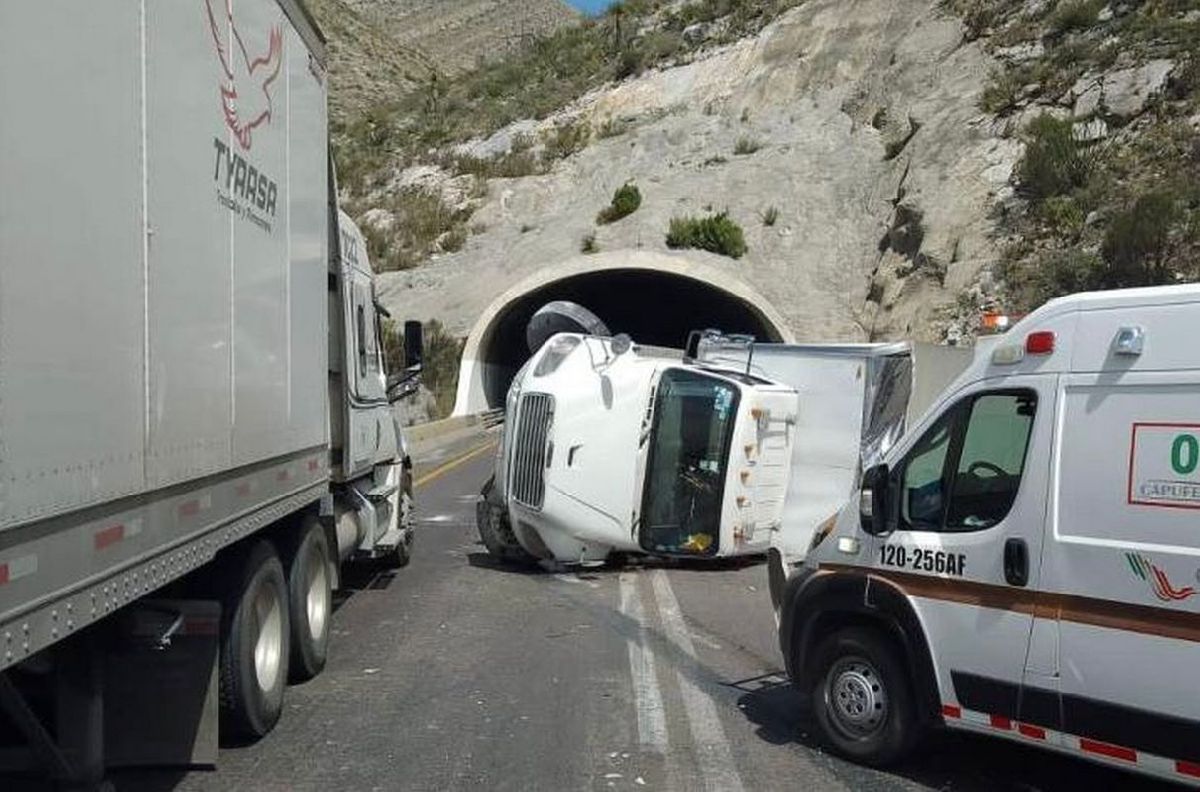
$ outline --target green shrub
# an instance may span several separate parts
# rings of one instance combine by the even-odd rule
[[[609,118],[602,122],[596,129],[595,134],[598,139],[607,139],[619,136],[627,132],[629,127],[627,123],[619,119],[615,119]]]
[[[585,234],[581,241],[580,248],[581,253],[587,254],[591,254],[599,252],[599,247],[596,240],[596,235],[594,232],[590,232]]]
[[[610,205],[601,210],[597,217],[597,222],[601,224],[607,224],[615,222],[633,213],[640,207],[642,199],[640,192],[636,185],[631,182],[622,186],[615,191]]]
[[[466,238],[466,224],[472,214],[469,208],[456,209],[447,204],[438,191],[413,186],[403,189],[382,205],[391,212],[394,220],[387,230],[378,230],[368,224],[361,224],[367,242],[368,254],[376,271],[390,271],[410,268],[420,263],[436,250],[460,249]]]
[[[591,130],[585,122],[579,121],[571,121],[559,125],[545,138],[545,159],[551,161],[567,158],[577,153],[585,148],[590,140]]]
[[[1158,190],[1141,195],[1130,207],[1114,216],[1105,234],[1102,252],[1110,268],[1109,287],[1121,287],[1163,284],[1170,281],[1170,274],[1163,259],[1167,250],[1171,229],[1183,214],[1175,195],[1167,190]]]
[[[779,217],[779,209],[775,206],[772,205],[762,212],[761,219],[764,226],[771,227],[775,225]]]
[[[726,157],[720,155],[716,155],[706,159],[703,163],[704,166],[717,165],[727,164],[728,160]]]
[[[1052,230],[1061,235],[1076,236],[1082,230],[1086,216],[1082,206],[1073,198],[1069,196],[1054,196],[1043,201],[1039,208],[1040,215]]]
[[[1064,250],[1050,251],[1028,260],[1008,262],[1002,266],[1001,274],[1009,288],[1013,311],[1029,312],[1051,299],[1074,293],[1102,288],[1106,278],[1106,264],[1096,253],[1075,248]]]
[[[1049,20],[1049,26],[1052,31],[1059,33],[1086,29],[1097,23],[1097,17],[1104,5],[1104,0],[1060,0]]]
[[[761,143],[751,137],[743,136],[736,141],[733,153],[740,156],[753,154],[762,148]]]
[[[493,178],[517,178],[546,172],[546,165],[533,151],[519,150],[515,147],[511,151],[496,157],[477,157],[473,155],[456,153],[443,156],[440,163],[442,167],[456,174],[469,174],[477,176],[482,180]]]
[[[1030,122],[1025,153],[1017,167],[1018,177],[1023,191],[1035,201],[1067,193],[1076,188],[1086,185],[1093,169],[1093,158],[1074,140],[1071,121],[1059,120],[1049,115],[1042,115]]]
[[[742,228],[728,216],[727,211],[703,217],[682,217],[672,218],[666,238],[667,247],[674,249],[699,249],[737,259],[746,253],[747,249]]]
[[[1023,81],[1017,72],[1005,70],[994,71],[990,81],[981,94],[979,105],[984,111],[995,114],[1001,113],[1013,107],[1023,86]]]
[[[966,36],[967,40],[974,40],[979,38],[996,25],[1001,20],[997,0],[947,0],[946,4],[950,10],[961,18],[967,32]]]
[[[464,247],[468,237],[468,230],[465,225],[460,224],[452,228],[443,235],[439,243],[439,246],[443,252],[451,253],[459,251]]]

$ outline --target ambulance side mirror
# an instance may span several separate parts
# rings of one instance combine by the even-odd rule
[[[886,464],[879,464],[864,472],[860,494],[860,519],[862,530],[869,535],[878,536],[889,533],[887,514],[889,479],[890,470]]]

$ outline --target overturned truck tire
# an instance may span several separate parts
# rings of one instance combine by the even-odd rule
[[[476,522],[480,538],[491,556],[512,564],[523,565],[535,565],[538,560],[519,544],[509,524],[506,510],[496,495],[494,475],[485,484],[476,503]]]

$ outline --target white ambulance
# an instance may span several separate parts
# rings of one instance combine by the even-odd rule
[[[833,749],[863,763],[879,765],[896,760],[911,747],[924,726],[939,725],[994,735],[1185,783],[1200,785],[1200,455],[1200,284],[1074,295],[1041,307],[988,347],[884,457],[865,471],[856,496],[816,531],[805,559],[771,552],[772,595],[779,615],[781,648],[791,677],[809,694],[820,732]]]

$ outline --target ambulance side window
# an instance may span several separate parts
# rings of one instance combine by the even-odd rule
[[[946,522],[948,530],[969,531],[991,527],[1004,519],[1015,500],[1021,479],[1036,407],[1036,396],[1032,391],[980,395],[974,399],[963,435]]]
[[[923,530],[940,530],[945,509],[944,493],[946,489],[946,461],[958,409],[951,409],[936,422],[917,443],[911,451],[902,476],[901,517],[906,528]]]
[[[902,464],[899,478],[901,527],[910,530],[961,532],[981,530],[1003,521],[1015,500],[1021,480],[1037,402],[1034,391],[1013,390],[976,394],[952,407],[918,440]]]

